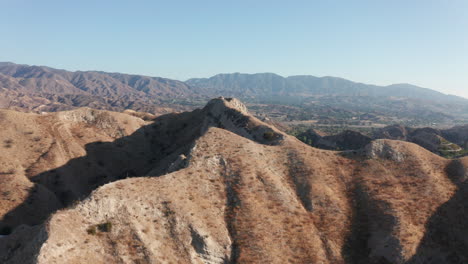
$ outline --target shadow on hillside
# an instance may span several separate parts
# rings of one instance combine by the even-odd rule
[[[454,160],[446,169],[447,173],[451,179],[458,187],[456,192],[450,200],[440,206],[435,213],[431,216],[426,225],[426,232],[415,254],[406,264],[432,263],[437,264],[451,263],[456,264],[468,263],[468,182],[466,178],[463,166],[458,160]]]
[[[188,151],[193,141],[200,136],[200,127],[201,123],[196,112],[177,114],[177,118],[174,118],[175,114],[170,114],[158,117],[153,124],[142,127],[130,135],[117,139],[112,142],[95,142],[85,145],[86,155],[69,161],[63,166],[28,176],[36,185],[29,190],[29,194],[22,204],[9,212],[0,221],[0,229],[7,233],[22,224],[35,225],[42,223],[56,210],[69,206],[89,196],[91,192],[104,184],[125,178],[143,176],[158,176],[165,173],[169,165],[181,154]],[[54,153],[49,153],[39,161],[47,165],[48,159],[54,158]],[[191,123],[191,129],[185,129]],[[151,171],[155,172],[151,175],[147,175]]]
[[[152,124],[142,127],[130,135],[117,139],[112,142],[95,142],[85,145],[86,155],[69,161],[64,165],[50,170],[37,173],[32,172],[47,166],[37,166],[29,171],[28,177],[35,183],[35,187],[30,190],[28,198],[20,205],[6,214],[0,222],[0,230],[5,227],[13,229],[23,224],[30,225],[37,225],[42,223],[57,210],[67,207],[88,197],[92,192],[104,184],[129,177],[148,176],[157,177],[175,169],[170,166],[183,154],[187,155],[193,144],[204,132],[207,126],[224,128],[223,122],[217,117],[211,115],[203,110],[194,110],[196,111],[177,114],[168,114],[156,118]],[[250,128],[247,123],[245,116],[226,107],[224,113],[228,124],[232,127],[241,128],[232,132],[244,137],[249,130],[265,131],[262,138],[253,138],[258,144],[276,144],[279,137],[269,129],[262,125]],[[53,153],[48,153],[39,161],[45,163],[55,158]],[[52,201],[48,201],[42,196],[50,196]],[[272,138],[264,137],[270,133]],[[48,206],[52,202],[57,206]],[[0,257],[4,254],[0,251]]]
[[[31,263],[37,263],[35,258],[39,253],[41,246],[48,238],[48,234],[45,228],[40,227],[42,226],[21,226],[15,233],[5,238],[0,238],[0,263],[20,263],[24,264]],[[26,244],[31,240],[35,242],[32,244]]]
[[[96,142],[90,143],[85,146],[86,155],[69,161],[65,165],[46,171],[40,171],[49,166],[50,162],[56,158],[59,153],[47,153],[26,172],[27,176],[36,184],[34,188],[30,189],[28,198],[20,205],[6,214],[4,218],[0,220],[0,232],[3,228],[12,229],[22,224],[35,225],[42,223],[55,211],[68,206],[89,196],[91,192],[104,184],[125,178],[143,176],[157,176],[167,173],[170,166],[180,155],[189,151],[195,140],[199,138],[207,127],[214,127],[223,128],[227,124],[232,132],[244,137],[251,136],[256,131],[264,132],[263,137],[259,138],[253,135],[253,140],[261,144],[276,144],[278,140],[277,136],[271,129],[260,124],[250,124],[249,117],[233,109],[220,105],[226,109],[220,111],[219,116],[214,116],[210,109],[199,109],[189,112],[169,114],[157,117],[152,124],[142,127],[130,135],[119,138],[111,142]],[[264,136],[271,134],[271,139]]]
[[[466,178],[463,166],[458,160],[455,160],[447,166],[446,171],[447,175],[458,187],[456,193],[446,202],[439,207],[436,211],[428,220],[425,227],[426,232],[418,247],[417,251],[412,258],[405,262],[407,264],[456,264],[468,263],[468,182]],[[354,198],[353,202],[354,210],[352,217],[351,233],[347,236],[345,246],[341,249],[346,263],[391,263],[383,257],[374,257],[370,256],[370,251],[371,245],[369,245],[370,231],[370,221],[379,215],[384,215],[385,211],[375,215],[375,211],[373,202],[369,202],[365,191],[361,190],[358,183],[350,192],[350,196]],[[397,252],[401,251],[401,248],[390,248],[388,249]],[[383,225],[379,231],[385,232],[385,225]],[[397,242],[394,246],[399,246]]]
[[[351,232],[346,238],[346,240],[341,252],[346,263],[364,263],[363,261],[367,260],[370,251],[367,246],[367,242],[370,236],[369,229],[368,203],[361,185],[357,184],[351,188],[350,187],[349,194],[353,199],[353,206]]]

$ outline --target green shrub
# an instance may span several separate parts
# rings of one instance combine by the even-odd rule
[[[90,227],[86,230],[88,234],[93,235],[94,235],[98,232],[96,232],[96,227],[94,226],[92,226]]]
[[[267,140],[273,140],[275,138],[276,134],[272,131],[267,131],[269,132],[265,132],[263,135],[263,138]]]
[[[101,232],[110,232],[112,228],[112,223],[108,222],[107,222],[91,226],[86,230],[88,234],[92,235],[96,235],[98,231]]]
[[[112,228],[112,223],[108,222],[104,222],[106,223],[99,224],[98,227],[99,231],[104,232],[110,232]]]

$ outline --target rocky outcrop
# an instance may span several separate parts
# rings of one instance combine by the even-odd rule
[[[220,98],[210,100],[203,110],[206,116],[204,126],[204,130],[212,126],[222,128],[237,134],[241,136],[263,144],[277,144],[285,137],[284,133],[273,127],[268,125],[249,115],[246,106],[237,99],[220,97]]]
[[[386,159],[398,162],[403,162],[405,159],[405,155],[401,152],[400,152],[392,146],[391,141],[385,140],[376,140],[366,146],[365,148],[365,152],[368,157],[374,159]]]

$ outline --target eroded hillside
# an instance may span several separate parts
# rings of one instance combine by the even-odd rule
[[[334,150],[357,150],[363,148],[373,140],[382,139],[387,139],[405,141],[414,143],[430,151],[443,157],[450,158],[462,157],[468,155],[468,126],[458,126],[448,129],[437,129],[428,127],[422,128],[413,128],[400,125],[393,125],[373,130],[373,132],[366,135],[356,131],[350,130],[346,130],[338,134],[332,135],[327,135],[317,130],[311,128],[301,132],[292,131],[300,140],[314,147],[323,149]]]
[[[2,175],[8,184],[0,185],[2,193],[9,192],[16,197],[2,198],[2,225],[13,228],[13,233],[0,239],[0,261],[7,263],[464,263],[468,262],[467,205],[467,173],[468,159],[446,160],[412,143],[389,140],[375,140],[360,151],[336,152],[312,148],[249,115],[244,105],[235,99],[218,98],[210,101],[205,108],[188,113],[165,115],[148,124],[133,116],[86,109],[40,116],[6,111],[2,119],[9,128],[1,136],[12,140],[2,155],[2,161],[14,160],[13,172]],[[27,136],[43,135],[43,152],[34,155],[34,139],[27,141]]]

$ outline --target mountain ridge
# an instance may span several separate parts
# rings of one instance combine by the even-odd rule
[[[271,72],[247,73],[236,72],[232,73],[221,73],[205,78],[190,78],[184,81],[161,77],[130,73],[110,72],[98,70],[81,70],[71,71],[64,69],[60,69],[49,67],[50,66],[38,65],[18,64],[11,62],[0,62],[0,67],[28,67],[34,69],[39,69],[44,68],[54,72],[60,72],[70,74],[78,74],[82,73],[95,74],[100,74],[114,76],[121,76],[134,77],[147,78],[155,80],[161,80],[186,83],[189,84],[200,83],[200,82],[221,77],[225,77],[240,76],[245,77],[264,76],[277,78],[286,80],[301,79],[306,78],[316,80],[328,81],[330,80],[344,82],[353,85],[359,85],[376,88],[415,89],[429,91],[434,94],[442,96],[447,96],[468,101],[468,99],[457,95],[449,94],[444,93],[430,88],[422,87],[408,83],[397,83],[386,85],[369,84],[364,82],[354,81],[345,78],[334,76],[318,76],[302,74],[296,75],[283,76],[279,74]]]
[[[51,68],[46,66],[33,66],[8,63],[1,63],[0,68],[0,88],[3,88],[3,103],[0,101],[0,107],[10,107],[35,111],[47,111],[68,110],[76,107],[89,106],[94,108],[120,111],[130,108],[134,110],[157,113],[160,106],[167,107],[162,101],[172,98],[174,99],[188,96],[196,98],[197,94],[183,82],[159,77],[153,77],[115,73],[108,73],[96,71],[78,71],[72,72],[64,70]]]
[[[129,109],[158,115],[174,111],[186,111],[202,106],[211,98],[220,96],[237,97],[249,104],[261,104],[297,106],[293,113],[287,111],[283,116],[314,119],[318,117],[316,113],[334,112],[332,118],[338,119],[363,112],[379,116],[378,120],[416,124],[432,125],[428,121],[450,125],[468,122],[468,99],[447,95],[428,89],[406,84],[397,84],[384,87],[353,82],[339,77],[291,76],[285,78],[273,73],[243,74],[220,74],[210,78],[200,79],[191,79],[185,82],[159,77],[152,77],[133,74],[111,73],[100,71],[77,71],[73,72],[42,66],[33,66],[8,63],[1,63],[0,68],[0,108],[8,108],[21,111],[50,112],[85,107],[114,111],[122,111]]]
[[[41,115],[2,110],[2,123],[17,124],[0,131],[6,147],[0,154],[4,161],[15,158],[14,170],[3,171],[0,197],[1,209],[0,226],[11,225],[7,237],[0,237],[0,261],[10,264],[49,263],[220,263],[387,263],[408,264],[425,263],[434,259],[443,264],[467,261],[467,223],[459,219],[466,219],[468,159],[447,160],[411,143],[392,140],[374,140],[361,152],[334,152],[313,148],[250,115],[245,105],[236,99],[218,98],[211,101],[203,108],[189,112],[160,116],[149,124],[123,113],[85,109]],[[46,199],[57,200],[56,208],[47,207]],[[42,129],[48,129],[43,138],[36,140]],[[36,218],[30,216],[34,212],[41,214]],[[23,150],[38,148],[39,152]],[[70,159],[62,159],[67,152]],[[38,161],[30,156],[40,156]]]
[[[367,89],[374,90],[376,91],[363,91],[367,94],[375,93],[375,96],[381,96],[383,95],[390,96],[394,93],[400,91],[400,95],[406,95],[401,93],[401,90],[412,90],[417,95],[405,94],[411,98],[420,98],[421,94],[429,95],[433,99],[437,96],[446,97],[445,100],[455,100],[468,102],[468,99],[459,96],[447,94],[428,88],[421,87],[406,83],[399,83],[387,85],[384,86],[352,81],[344,78],[332,76],[327,76],[319,77],[311,75],[293,75],[284,77],[275,73],[268,72],[264,73],[252,73],[252,74],[236,72],[237,73],[227,73],[217,74],[211,77],[205,78],[192,78],[185,81],[187,83],[192,86],[211,89],[216,89],[222,91],[224,87],[219,88],[224,82],[231,86],[225,87],[226,89],[238,87],[242,84],[253,86],[262,84],[254,83],[255,81],[260,82],[259,77],[264,77],[263,82],[268,78],[278,80],[283,83],[277,85],[284,85],[294,88],[298,86],[306,86],[311,87],[319,85],[325,86],[327,82],[338,82],[344,86],[352,88],[356,87],[362,90]],[[312,93],[308,95],[324,95],[327,93]],[[383,90],[377,91],[380,89],[384,89],[386,88],[391,89],[391,91],[385,92]],[[316,82],[321,82],[321,84]],[[249,89],[249,87],[244,89]]]

